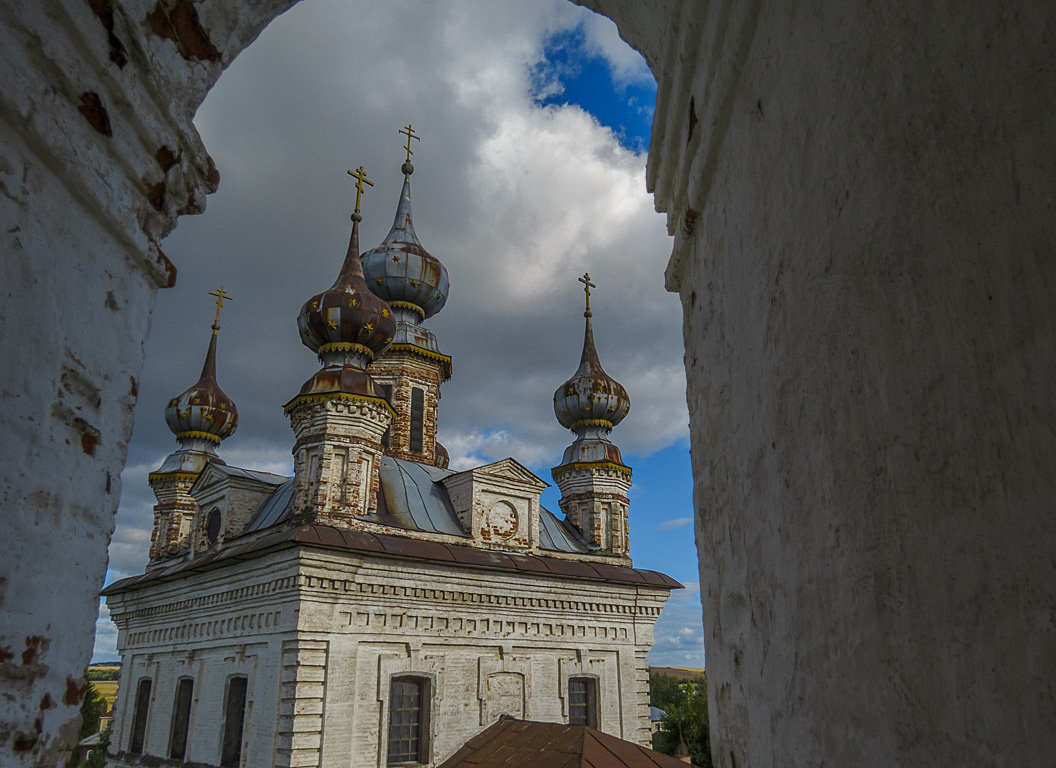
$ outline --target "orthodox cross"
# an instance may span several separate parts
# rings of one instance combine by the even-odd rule
[[[597,286],[590,280],[589,273],[585,273],[583,277],[578,279],[582,284],[583,282],[586,296],[586,309],[584,315],[586,317],[591,317],[592,315],[589,304],[590,294],[590,289]]]
[[[420,137],[414,134],[411,124],[407,124],[409,125],[402,129],[398,132],[407,136],[407,140],[405,148],[406,152],[406,162],[410,162],[413,152],[411,148],[411,139],[420,141]]]
[[[348,170],[347,173],[356,179],[356,191],[357,191],[355,207],[355,213],[358,214],[360,210],[361,195],[363,194],[364,190],[363,184],[365,183],[371,187],[375,184],[367,178],[365,171],[361,165],[354,171]]]
[[[214,333],[219,329],[219,323],[220,315],[224,300],[233,300],[233,297],[225,292],[223,286],[220,286],[217,290],[208,292],[210,293],[208,294],[216,297],[216,315],[213,327]]]

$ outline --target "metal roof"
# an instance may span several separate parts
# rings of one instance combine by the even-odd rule
[[[530,766],[534,768],[684,768],[687,764],[677,758],[662,754],[587,726],[525,721],[503,716],[494,724],[470,740],[437,768],[510,768],[514,766]]]
[[[377,513],[363,519],[406,530],[469,537],[469,533],[463,529],[442,480],[457,473],[449,469],[383,456],[379,465],[380,493]],[[261,506],[242,534],[262,531],[288,519],[292,511],[292,479],[266,473],[255,473],[235,467],[216,467],[230,474],[251,474],[266,482],[281,484]],[[567,522],[561,521],[545,508],[540,509],[540,545],[543,549],[572,553],[585,553],[593,550]]]
[[[683,588],[681,584],[662,573],[612,564],[485,550],[470,546],[419,540],[397,535],[379,534],[319,525],[306,525],[295,528],[281,529],[257,539],[232,544],[220,550],[188,562],[182,561],[113,583],[102,591],[103,595],[117,594],[147,584],[181,577],[186,574],[224,565],[229,561],[251,559],[266,551],[293,546],[305,546],[354,552],[365,555],[417,560],[489,570],[511,572],[529,572],[537,575],[669,589]]]

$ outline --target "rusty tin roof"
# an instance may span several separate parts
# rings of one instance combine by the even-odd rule
[[[504,716],[491,726],[470,740],[437,768],[684,768],[687,764],[676,758],[659,753],[589,727],[519,720]]]
[[[354,552],[363,555],[417,560],[505,572],[528,572],[555,577],[628,584],[667,589],[683,588],[680,583],[662,573],[624,566],[477,549],[473,547],[318,525],[305,525],[300,527],[280,530],[260,538],[229,546],[191,561],[182,561],[113,583],[105,588],[101,594],[111,595],[225,565],[229,562],[250,559],[276,549],[299,546]]]

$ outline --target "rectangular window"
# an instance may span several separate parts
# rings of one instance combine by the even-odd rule
[[[580,677],[569,679],[568,707],[569,715],[569,725],[585,725],[593,728],[597,727],[596,679]]]
[[[390,765],[404,763],[424,763],[428,761],[428,679],[417,677],[401,677],[392,679],[390,689],[390,701],[387,763]]]
[[[139,681],[136,693],[130,741],[129,746],[129,752],[135,754],[141,754],[143,750],[151,692],[151,681],[148,677]]]
[[[169,758],[182,760],[185,756],[193,686],[193,681],[187,677],[179,680],[176,690],[174,703],[169,753]]]
[[[380,386],[386,400],[391,406],[392,402],[392,392],[393,388],[391,384],[381,384]],[[391,434],[391,426],[386,429],[381,439],[382,444],[386,451],[390,448]]]
[[[247,687],[247,677],[232,677],[229,682],[225,708],[223,740],[220,765],[226,767],[238,766],[240,762]]]
[[[423,449],[424,435],[424,390],[417,388],[413,388],[411,394],[410,425],[409,447],[411,452],[421,453]]]

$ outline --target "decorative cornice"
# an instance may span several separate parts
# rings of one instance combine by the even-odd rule
[[[553,476],[555,480],[559,477],[574,471],[586,471],[591,472],[597,470],[607,470],[616,472],[631,477],[633,471],[629,467],[611,462],[574,462],[556,467],[551,470]]]
[[[580,427],[595,426],[599,426],[611,430],[615,427],[611,421],[604,419],[580,419],[571,424],[570,429],[574,430]]]
[[[419,315],[424,322],[425,318],[425,310],[411,302],[396,300],[388,302],[389,306],[394,309],[400,308],[412,311]],[[382,282],[379,278],[378,283]]]
[[[318,348],[317,353],[320,356],[329,352],[350,352],[363,354],[370,360],[374,360],[374,352],[369,347],[357,343],[347,342],[333,342],[324,344]]]
[[[295,410],[307,405],[333,400],[348,402],[361,402],[380,406],[387,410],[392,418],[396,418],[397,414],[390,404],[382,398],[373,397],[343,392],[332,392],[307,395],[298,395],[284,406],[284,414],[288,415]]]
[[[148,476],[148,482],[152,484],[157,481],[170,481],[175,482],[181,480],[188,480],[193,482],[199,475],[199,473],[181,472],[151,472]]]
[[[213,434],[201,431],[191,430],[177,433],[175,437],[179,440],[198,439],[213,443],[215,445],[219,445],[221,442],[221,438]]]

